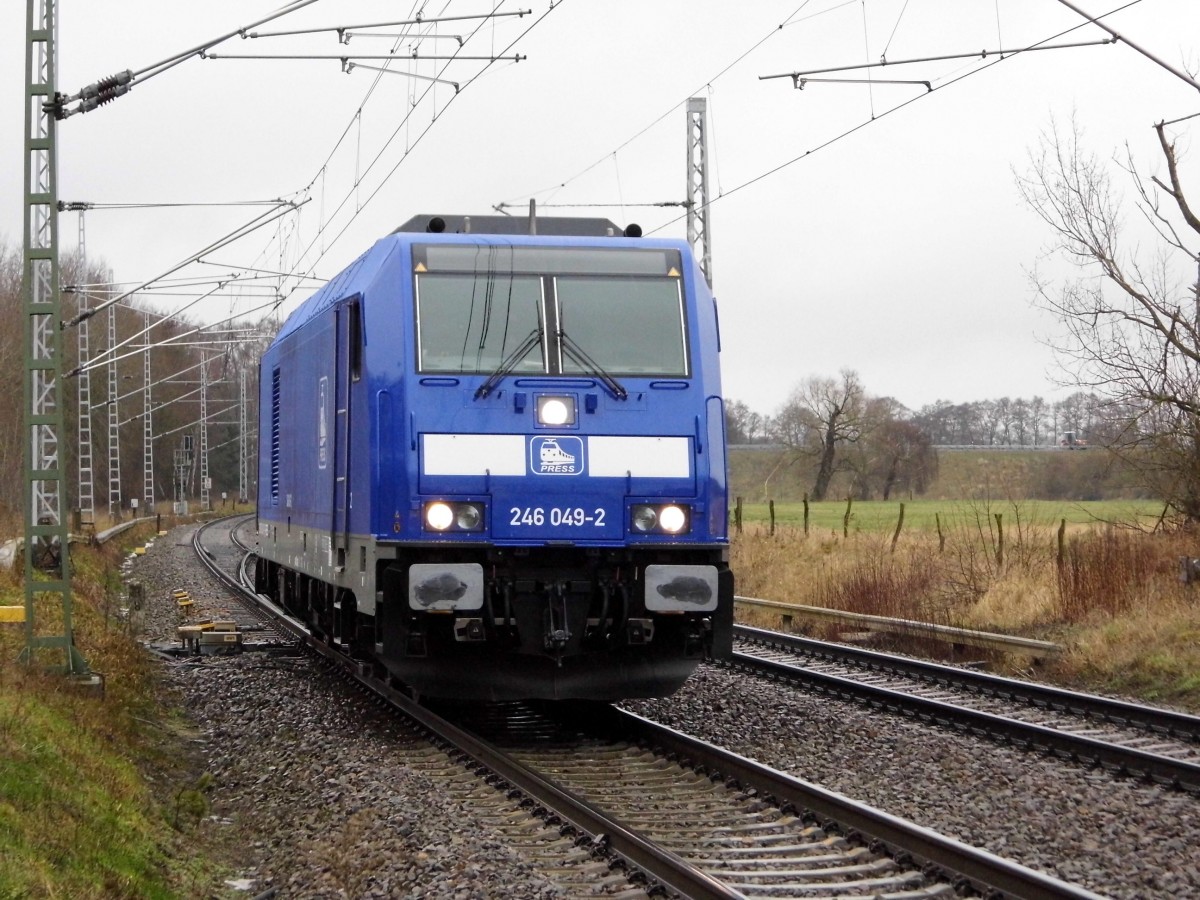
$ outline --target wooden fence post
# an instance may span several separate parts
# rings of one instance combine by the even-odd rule
[[[1056,563],[1059,570],[1063,567],[1065,560],[1065,541],[1066,519],[1061,519],[1057,534],[1057,554]]]
[[[136,637],[141,635],[144,629],[145,619],[145,592],[143,582],[135,580],[128,583],[129,614],[129,625],[131,636]]]
[[[770,535],[774,537],[776,528],[775,511],[775,505],[773,499],[768,502],[769,509],[770,531]]]
[[[939,553],[944,553],[945,537],[940,520],[940,514],[935,512],[935,521],[939,542]]]
[[[736,498],[735,511],[735,530],[738,535],[741,535],[743,530],[743,498],[739,496]]]
[[[809,533],[810,511],[808,494],[806,492],[803,497],[803,527],[804,535],[807,537]]]
[[[899,504],[899,515],[897,524],[891,542],[891,553],[894,554],[898,539],[900,535],[904,520],[905,509],[905,505],[903,502]]]
[[[993,513],[997,526],[998,537],[996,551],[996,563],[998,571],[1003,568],[1004,552],[1004,536],[1002,522],[1002,513]]]
[[[849,525],[851,517],[852,503],[852,496],[847,496],[847,505],[843,520],[843,535],[845,539],[848,539],[849,531]]]

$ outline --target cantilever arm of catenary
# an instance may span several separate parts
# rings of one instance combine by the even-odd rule
[[[236,36],[244,36],[249,29],[289,14],[317,2],[317,0],[294,0],[266,16],[239,28],[135,71],[127,69],[117,75],[86,86],[74,94],[56,98],[53,104],[56,118],[62,119],[78,113],[88,112],[128,92],[134,85],[174,67],[189,58]],[[79,103],[74,109],[66,109],[66,104]]]
[[[153,278],[93,308],[82,311],[72,319],[63,323],[62,328],[74,326],[102,311],[124,300],[159,280],[198,260],[201,256],[228,245],[307,203],[308,199],[300,201],[287,201],[271,210],[256,217],[229,234],[176,264]]]

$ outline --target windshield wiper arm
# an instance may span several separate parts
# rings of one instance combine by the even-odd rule
[[[624,400],[628,394],[625,388],[611,375],[587,355],[585,351],[572,339],[565,332],[560,330],[558,336],[563,351],[571,360],[584,369],[586,374],[598,377],[608,391],[615,399]]]
[[[509,374],[529,353],[534,347],[539,345],[542,335],[541,329],[535,328],[520,345],[511,352],[479,387],[474,394],[474,399],[486,398],[498,385],[503,378]]]

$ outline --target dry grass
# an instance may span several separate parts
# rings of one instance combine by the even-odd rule
[[[1059,664],[1061,674],[1075,683],[1140,696],[1152,701],[1169,702],[1200,712],[1200,607],[1195,598],[1161,598],[1136,602],[1125,615],[1109,618],[1099,616],[1075,634],[1069,654]]]
[[[995,581],[985,593],[965,610],[963,620],[965,627],[1014,634],[1030,634],[1043,631],[1047,623],[1054,621],[1057,598],[1056,586],[1043,575],[1027,575],[1017,574]]]
[[[995,520],[996,509],[981,507],[945,524],[942,541],[936,534],[911,532],[893,550],[889,536],[869,533],[805,538],[801,529],[780,528],[772,537],[765,528],[751,528],[734,540],[732,558],[739,595],[1055,640],[1068,646],[1068,652],[1051,667],[1050,675],[1099,690],[1119,690],[1200,710],[1200,585],[1186,586],[1178,583],[1179,557],[1198,553],[1190,535],[1156,535],[1104,525],[1074,528],[1065,541],[1060,566],[1057,528],[1024,515],[1012,505],[1002,513],[1003,535]],[[778,618],[759,612],[739,613],[739,618],[766,627],[778,627]]]
[[[1175,576],[1178,570],[1177,560],[1169,565],[1160,552],[1164,541],[1148,541],[1142,535],[1105,528],[1097,532],[1072,537],[1065,545],[1062,564],[1058,566],[1058,612],[1061,619],[1074,622],[1083,620],[1096,612],[1113,616],[1128,612],[1140,600],[1161,591],[1165,576]]]

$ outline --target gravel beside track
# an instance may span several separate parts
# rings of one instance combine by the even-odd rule
[[[426,776],[415,761],[422,743],[308,658],[247,654],[166,663],[166,680],[196,730],[203,767],[215,777],[211,814],[201,826],[233,848],[244,898],[275,890],[276,897],[555,898],[568,895],[488,823],[475,804],[458,799],[442,778]],[[705,664],[673,699],[622,703],[631,710],[964,841],[1117,899],[1200,897],[1200,807],[1197,797],[939,729]],[[192,527],[180,527],[156,541],[128,572],[146,586],[145,637],[150,642],[173,642],[179,614],[170,590],[186,587],[203,610],[233,605],[201,570],[191,551]],[[219,877],[196,896],[235,896]]]
[[[1200,807],[1194,795],[1132,781],[1028,752],[820,697],[715,666],[705,666],[670,700],[627,702],[625,708],[978,847],[1116,899],[1200,897]]]
[[[232,851],[238,869],[197,888],[196,897],[257,896],[273,890],[278,898],[558,898],[563,890],[539,873],[539,866],[520,857],[480,815],[477,806],[457,799],[444,780],[418,771],[430,748],[309,658],[247,653],[239,656],[194,658],[164,664],[166,683],[195,729],[202,768],[214,776],[210,816],[199,826]],[[170,590],[186,587],[201,608],[231,607],[195,560],[191,545],[192,527],[181,527],[158,539],[130,566],[128,576],[145,584],[145,640],[172,642],[180,618]]]

